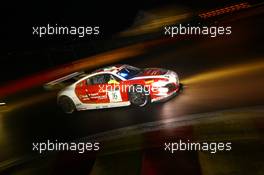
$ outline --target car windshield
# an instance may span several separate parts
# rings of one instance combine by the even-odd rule
[[[117,72],[117,74],[126,79],[130,79],[134,77],[140,73],[141,71],[141,69],[135,67],[129,66],[130,67],[126,67]]]

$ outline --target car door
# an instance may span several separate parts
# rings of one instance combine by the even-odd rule
[[[121,80],[112,74],[106,73],[102,74],[98,74],[90,77],[77,84],[76,93],[79,99],[84,103],[103,104],[110,103],[114,103],[123,101],[120,91],[121,90],[120,85]]]
[[[109,101],[107,96],[107,92],[106,85],[109,80],[109,75],[107,74],[100,74],[92,76],[87,79],[86,80],[86,88],[85,90],[88,95],[89,99],[89,103],[108,103]]]

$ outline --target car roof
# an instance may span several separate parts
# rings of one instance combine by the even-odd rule
[[[98,69],[92,72],[93,73],[108,72],[115,73],[124,68],[125,67],[129,66],[128,65],[120,64],[116,64],[118,65],[109,66]]]

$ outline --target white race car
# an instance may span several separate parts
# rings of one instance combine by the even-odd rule
[[[141,69],[128,65],[114,65],[116,66],[105,67],[88,74],[77,72],[53,81],[47,84],[52,85],[57,84],[70,78],[74,78],[75,82],[63,89],[58,93],[57,100],[58,105],[62,108],[65,113],[72,113],[76,110],[84,110],[125,106],[132,105],[141,107],[146,105],[151,102],[161,101],[167,99],[177,93],[180,89],[180,85],[178,75],[172,71],[160,68],[149,68]]]

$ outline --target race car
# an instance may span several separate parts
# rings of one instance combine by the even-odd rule
[[[160,68],[146,68],[142,69],[128,65],[116,65],[99,69],[89,74],[86,74],[82,72],[77,72],[53,81],[48,84],[55,84],[68,78],[74,78],[75,82],[72,84],[62,89],[57,96],[57,103],[65,113],[72,113],[75,111],[116,107],[127,106],[131,105],[141,107],[153,102],[163,101],[175,95],[180,89],[180,85],[178,75],[173,71]]]

